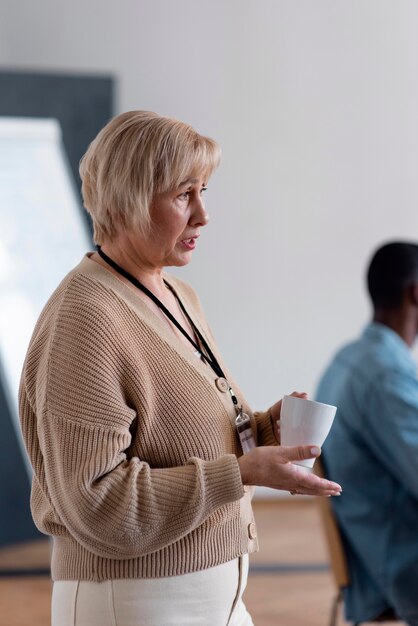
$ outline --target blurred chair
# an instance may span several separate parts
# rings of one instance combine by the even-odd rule
[[[339,609],[343,607],[343,591],[350,583],[350,577],[343,543],[340,531],[333,511],[331,505],[330,498],[321,498],[316,498],[319,507],[322,526],[328,550],[331,569],[337,590],[336,596],[333,598],[330,613],[330,617],[329,626],[336,626],[338,619]],[[362,623],[393,622],[400,622],[393,610],[390,609],[373,619]],[[315,473],[322,477],[326,477],[322,465],[318,459],[315,464]],[[360,626],[360,622],[356,622],[353,626]]]

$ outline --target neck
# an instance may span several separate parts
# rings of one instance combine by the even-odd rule
[[[408,308],[404,307],[398,310],[375,310],[374,314],[373,321],[380,323],[390,328],[402,338],[409,347],[411,347],[415,341],[418,331],[418,327],[416,315],[411,312]]]
[[[153,266],[143,259],[137,249],[132,246],[127,242],[120,243],[116,241],[114,242],[106,242],[101,246],[101,250],[113,261],[143,284],[157,296],[166,293],[166,288],[163,278],[163,268]],[[99,261],[112,271],[117,272],[111,266],[96,253]]]

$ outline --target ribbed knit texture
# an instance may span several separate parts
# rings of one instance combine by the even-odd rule
[[[38,321],[27,354],[20,389],[20,411],[23,435],[34,470],[31,504],[33,518],[41,531],[54,537],[52,575],[54,580],[159,577],[183,574],[214,566],[257,548],[257,542],[247,534],[249,525],[253,521],[248,492],[243,489],[237,459],[241,453],[234,425],[235,414],[229,394],[222,393],[215,384],[216,376],[148,307],[136,291],[86,256],[77,268],[67,276],[50,299]],[[224,367],[194,291],[172,276],[168,279]],[[267,413],[261,413],[252,418],[260,443],[274,443]],[[247,412],[251,411],[227,373]]]

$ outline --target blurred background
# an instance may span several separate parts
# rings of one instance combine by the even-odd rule
[[[254,408],[264,408],[295,388],[313,393],[321,370],[337,347],[360,332],[370,314],[364,284],[364,269],[373,250],[387,239],[417,239],[418,162],[418,4],[413,0],[256,0],[120,0],[117,4],[94,0],[52,1],[0,0],[0,411],[0,545],[7,546],[37,538],[28,510],[29,476],[16,425],[16,391],[24,351],[39,309],[58,282],[91,245],[89,226],[81,206],[77,164],[91,139],[111,116],[130,109],[147,109],[183,120],[222,144],[222,164],[210,182],[206,198],[211,221],[200,241],[191,266],[175,272],[196,287],[226,360]],[[7,573],[16,558],[8,556],[2,569]]]

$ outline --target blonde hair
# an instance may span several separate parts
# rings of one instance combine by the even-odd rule
[[[167,192],[178,187],[181,183],[190,178],[202,176],[207,180],[220,162],[220,148],[214,140],[200,135],[188,124],[147,111],[130,111],[115,117],[103,128],[89,146],[80,163],[80,172],[84,205],[93,220],[95,242],[100,245],[107,239],[112,240],[119,228],[137,228],[146,235],[150,232],[150,217],[149,210],[154,194]]]

